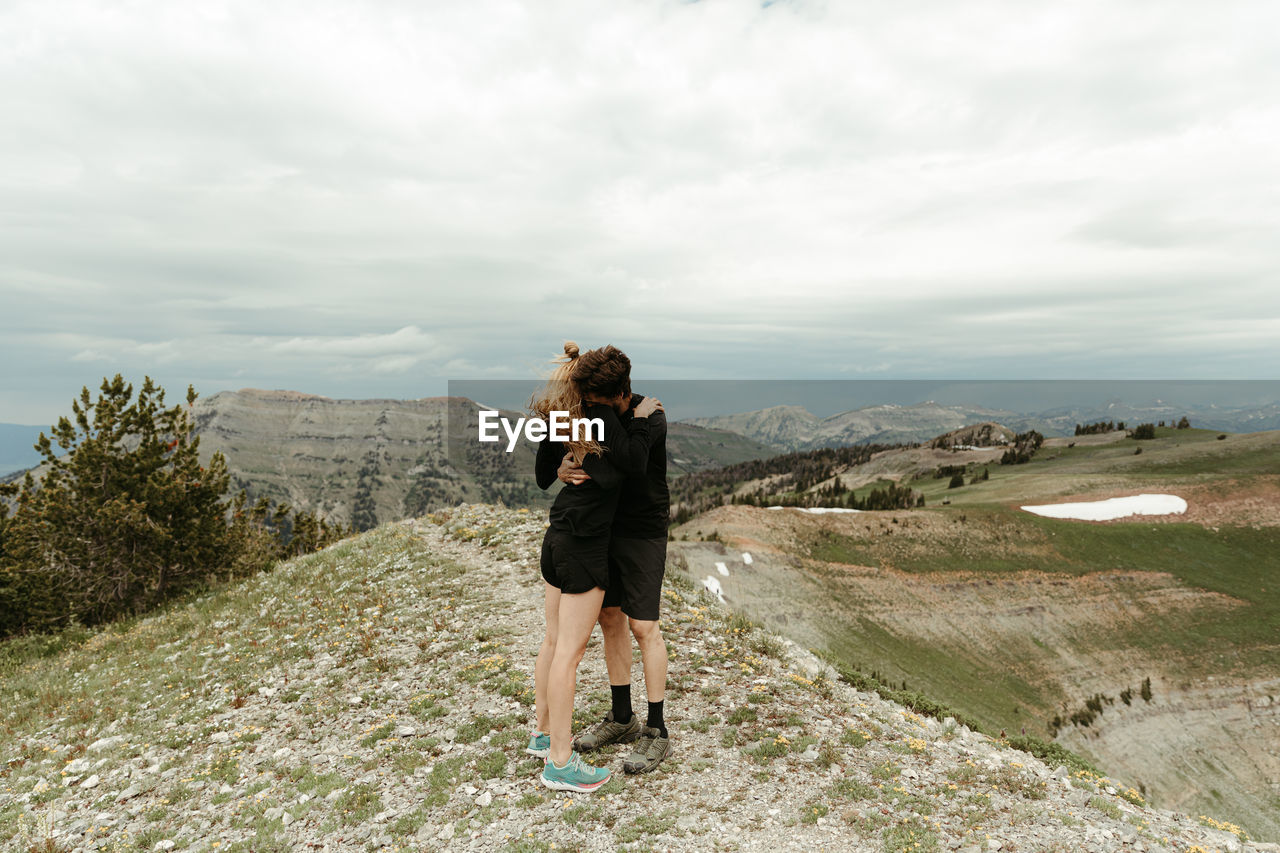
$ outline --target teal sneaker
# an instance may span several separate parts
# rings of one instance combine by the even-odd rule
[[[583,761],[579,753],[573,751],[569,760],[564,767],[557,767],[552,760],[548,757],[540,778],[544,786],[551,789],[576,792],[591,792],[605,784],[609,779],[611,774],[608,769],[593,766]]]
[[[527,754],[545,759],[549,756],[550,744],[549,734],[538,731],[534,731],[530,736],[529,743],[525,750]]]

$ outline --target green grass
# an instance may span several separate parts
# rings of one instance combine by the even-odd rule
[[[1123,439],[1103,445],[1043,448],[1029,465],[987,465],[991,480],[948,491],[947,480],[913,480],[910,485],[930,495],[928,509],[818,524],[807,545],[811,562],[802,571],[822,601],[810,618],[832,660],[863,673],[879,671],[880,693],[911,706],[912,696],[958,709],[992,733],[999,730],[1047,737],[1047,722],[1065,703],[1080,707],[1086,696],[1061,696],[1053,673],[1060,646],[1084,656],[1134,648],[1166,662],[1158,672],[1135,673],[1129,684],[1119,680],[1107,692],[1113,696],[1127,686],[1135,691],[1144,676],[1191,681],[1212,675],[1250,677],[1272,671],[1280,631],[1280,528],[1220,524],[1217,530],[1192,523],[1127,521],[1101,524],[1036,517],[1017,508],[1022,504],[1055,502],[1065,495],[1104,491],[1178,491],[1194,485],[1197,495],[1250,487],[1258,477],[1280,472],[1280,432],[1234,436],[1218,442],[1216,431],[1163,429],[1152,442]],[[1078,577],[1099,572],[1119,572],[1134,578],[1114,580],[1117,595],[1158,582],[1143,580],[1142,573],[1167,573],[1185,586],[1225,596],[1200,598],[1199,606],[1170,618],[1159,598],[1136,594],[1123,605],[1128,619],[1105,631],[1064,633],[1041,637],[1031,628],[997,650],[978,653],[967,640],[926,638],[881,623],[858,584],[845,582],[847,571],[831,562],[916,573],[989,575],[998,584],[1000,575],[1038,571]],[[1045,742],[1030,737],[1021,746],[1051,761],[1064,760]],[[937,499],[945,494],[953,504],[944,508]]]
[[[1179,677],[1193,679],[1213,675],[1258,673],[1273,665],[1280,624],[1280,528],[1223,527],[1216,531],[1188,523],[1097,525],[1037,517],[1002,508],[966,509],[970,524],[985,524],[1003,531],[1003,543],[1013,552],[1002,557],[976,552],[961,539],[929,542],[929,552],[892,556],[893,567],[905,571],[1001,573],[1031,569],[1077,575],[1106,570],[1169,573],[1187,585],[1229,596],[1240,604],[1226,611],[1222,606],[1205,607],[1172,619],[1154,609],[1142,614],[1142,601],[1134,600],[1135,618],[1105,635],[1077,637],[1070,642],[1093,644],[1077,651],[1136,648],[1175,663]],[[1038,663],[1051,653],[1031,632],[1001,656],[978,654],[959,641],[949,644],[887,629],[868,614],[856,591],[835,583],[827,587],[826,607],[813,617],[833,658],[864,670],[879,669],[883,680],[908,682],[908,687],[973,716],[990,728],[1046,735],[1045,724],[1063,700],[1079,705],[1085,697],[1063,697],[1039,677]],[[843,561],[879,565],[879,559],[865,553]],[[1146,673],[1138,673],[1129,686],[1135,689]],[[893,533],[894,537],[912,536],[913,528]]]
[[[1107,815],[1113,819],[1119,819],[1121,814],[1119,807],[1115,803],[1096,795],[1089,799],[1088,805]]]
[[[922,819],[911,817],[884,829],[881,838],[886,853],[927,853],[938,850],[938,835]]]
[[[638,816],[626,823],[619,825],[615,831],[616,838],[621,843],[625,844],[665,833],[674,827],[678,814],[675,810],[666,810],[658,814],[648,814]]]
[[[912,486],[926,495],[928,506],[935,506],[945,498],[957,507],[973,503],[1010,502],[1029,497],[1088,491],[1093,488],[1140,486],[1172,487],[1224,479],[1250,479],[1260,473],[1280,471],[1280,432],[1268,432],[1227,436],[1222,442],[1216,439],[1221,433],[1214,430],[1157,428],[1155,440],[1138,441],[1120,438],[1108,444],[1042,447],[1027,465],[987,464],[991,480],[953,490],[946,489],[947,480],[913,480]],[[1133,455],[1138,446],[1144,453]]]
[[[1200,657],[1207,651],[1217,651],[1206,666],[1262,664],[1273,652],[1275,637],[1280,636],[1280,527],[1220,527],[1217,531],[1191,523],[1141,523],[1092,524],[1043,518],[1002,507],[968,507],[966,526],[999,531],[999,553],[976,549],[959,530],[954,538],[943,538],[920,532],[915,541],[912,527],[895,534],[898,540],[890,543],[844,537],[829,531],[810,549],[811,557],[914,572],[962,571],[995,574],[1031,569],[1077,575],[1100,571],[1167,572],[1190,586],[1226,595],[1245,603],[1226,620],[1215,610],[1184,620],[1156,619],[1135,625],[1131,634],[1114,637],[1117,645],[1176,650]],[[903,672],[913,671],[915,653],[862,619],[858,645],[883,648],[883,657],[899,661]],[[1016,679],[1006,679],[999,692],[1026,701],[1026,691],[1017,689]],[[920,548],[903,547],[903,538]],[[954,507],[940,512],[956,514]]]

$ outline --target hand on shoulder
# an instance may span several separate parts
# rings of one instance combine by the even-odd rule
[[[634,413],[634,417],[645,418],[656,411],[665,411],[660,401],[654,397],[644,397],[636,407]]]

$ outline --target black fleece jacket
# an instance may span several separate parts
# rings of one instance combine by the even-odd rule
[[[639,476],[646,470],[652,438],[650,419],[631,417],[625,427],[612,407],[604,404],[585,403],[582,415],[587,418],[601,418],[604,424],[603,456],[591,454],[583,462],[583,469],[591,478],[582,484],[565,484],[553,503],[549,516],[551,528],[579,536],[598,536],[610,533],[620,494],[620,487],[627,478]],[[545,490],[558,480],[556,474],[568,445],[548,438],[539,442],[535,463],[535,475],[539,487]]]

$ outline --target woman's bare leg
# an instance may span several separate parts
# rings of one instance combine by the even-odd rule
[[[577,594],[561,594],[557,616],[558,632],[547,680],[548,689],[547,698],[549,713],[550,756],[557,765],[564,765],[572,755],[572,716],[576,686],[576,673],[592,630],[598,618],[604,593],[599,587],[588,592]]]
[[[545,614],[546,628],[544,638],[537,656],[535,666],[535,695],[536,731],[548,732],[550,727],[547,699],[547,691],[548,675],[555,652],[558,628],[558,614],[561,596],[559,589],[544,581],[545,593]]]

